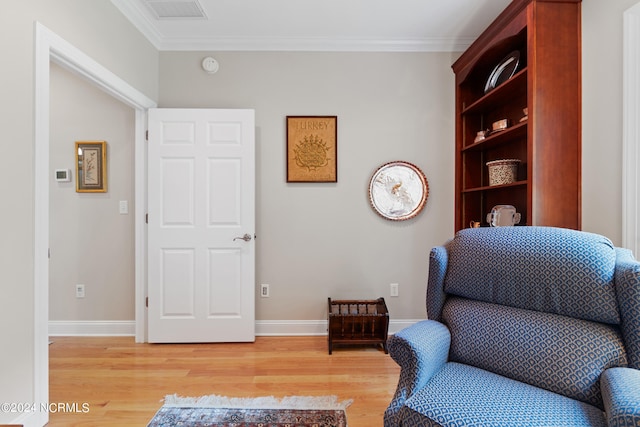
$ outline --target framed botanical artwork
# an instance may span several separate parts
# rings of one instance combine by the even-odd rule
[[[76,163],[76,192],[107,192],[107,172],[106,141],[78,141],[75,143]]]
[[[287,182],[337,182],[337,116],[287,116]]]

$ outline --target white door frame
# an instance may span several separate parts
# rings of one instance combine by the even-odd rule
[[[623,31],[623,141],[622,176],[622,246],[632,250],[636,257],[640,257],[640,173],[637,168],[640,163],[640,125],[637,119],[640,114],[640,55],[638,51],[640,47],[640,2],[624,12]]]
[[[144,342],[146,338],[145,294],[146,290],[146,233],[144,217],[146,209],[146,177],[145,162],[146,152],[145,135],[147,109],[157,107],[156,103],[37,21],[35,27],[35,92],[34,107],[35,111],[34,128],[35,147],[34,240],[34,377],[34,402],[48,402],[49,394],[48,326],[49,282],[49,182],[50,178],[49,163],[50,91],[50,60],[71,71],[125,104],[135,109],[135,198],[134,202],[135,220],[135,342]],[[39,420],[28,420],[42,426],[48,419],[48,414],[38,414]]]

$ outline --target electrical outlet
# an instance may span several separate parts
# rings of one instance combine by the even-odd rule
[[[390,286],[390,296],[393,297],[398,297],[399,295],[399,284],[397,283],[391,283]]]
[[[269,297],[269,284],[261,284],[260,292],[260,296],[264,298]]]
[[[83,284],[77,284],[76,287],[76,298],[84,298],[85,296],[85,285]]]

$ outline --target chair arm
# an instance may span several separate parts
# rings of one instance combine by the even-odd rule
[[[389,338],[388,343],[389,354],[401,369],[396,392],[389,406],[385,412],[384,421],[384,426],[395,426],[399,424],[395,418],[406,400],[415,392],[423,387],[441,368],[447,362],[451,338],[448,328],[442,323],[431,320],[424,320],[402,330]]]
[[[605,370],[600,379],[601,389],[608,425],[610,427],[619,427],[636,426],[640,425],[640,371],[632,368],[622,368],[618,367]]]
[[[631,251],[627,249],[620,248],[616,248],[616,255],[615,286],[621,319],[621,328],[626,349],[629,367],[637,369],[640,369],[640,329],[638,326],[638,320],[640,317],[640,263],[635,260]]]

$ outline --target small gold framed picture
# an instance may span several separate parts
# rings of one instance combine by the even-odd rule
[[[107,170],[106,141],[78,141],[75,143],[76,161],[76,192],[107,192]]]

